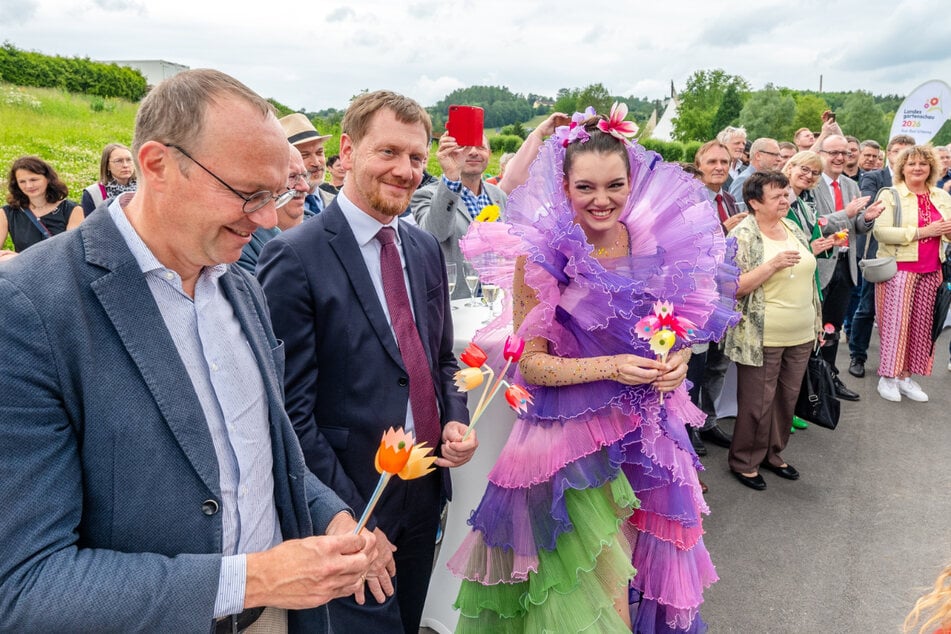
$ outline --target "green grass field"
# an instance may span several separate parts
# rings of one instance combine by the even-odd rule
[[[27,88],[0,83],[0,159],[4,180],[4,201],[6,197],[6,180],[10,166],[16,158],[29,154],[38,155],[52,165],[69,188],[69,197],[78,203],[83,188],[96,181],[102,148],[109,142],[131,143],[137,104],[117,99],[108,99],[68,93],[53,89]],[[435,142],[432,146],[428,168],[435,175],[442,174],[435,156]],[[493,152],[487,174],[497,174],[500,152]]]

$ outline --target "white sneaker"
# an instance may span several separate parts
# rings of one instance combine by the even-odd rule
[[[910,399],[919,402],[926,402],[929,400],[928,396],[915,381],[914,381],[909,377],[897,382],[897,385],[899,392]]]
[[[901,393],[898,384],[898,380],[894,378],[884,377],[880,377],[878,385],[878,393],[883,399],[894,402],[901,402]]]

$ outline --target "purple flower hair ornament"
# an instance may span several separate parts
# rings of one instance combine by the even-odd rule
[[[567,147],[570,143],[577,142],[583,143],[589,140],[590,136],[583,126],[584,121],[597,115],[594,108],[590,106],[583,112],[577,112],[572,115],[571,122],[568,126],[558,126],[552,136],[561,143],[562,147]]]

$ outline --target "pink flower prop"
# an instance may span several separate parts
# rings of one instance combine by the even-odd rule
[[[609,118],[598,122],[598,128],[603,132],[610,134],[622,141],[626,142],[632,137],[637,134],[638,128],[633,122],[625,121],[628,111],[627,105],[621,102],[615,102],[611,107]]]
[[[823,331],[827,334],[833,334],[835,331],[835,327],[830,323],[826,323],[823,327]]]
[[[825,227],[828,223],[828,219],[824,216],[820,216],[817,220],[818,225],[821,227]]]
[[[518,362],[524,350],[525,342],[521,337],[513,334],[507,337],[503,348],[503,357],[510,362]]]
[[[696,326],[689,320],[683,317],[676,317],[673,305],[667,301],[656,301],[653,306],[653,313],[642,318],[635,326],[637,334],[641,339],[649,339],[657,332],[661,330],[671,330],[679,337],[685,339],[692,337],[695,333]]]

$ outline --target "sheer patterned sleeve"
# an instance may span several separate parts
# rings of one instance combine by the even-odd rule
[[[604,356],[581,358],[564,358],[549,354],[548,341],[541,337],[528,340],[519,365],[519,370],[526,381],[532,384],[551,387],[586,383],[604,380],[616,380],[618,375],[618,358],[613,356]],[[513,328],[517,332],[526,316],[538,303],[534,290],[526,283],[524,274],[525,258],[521,257],[516,261],[513,284]]]

